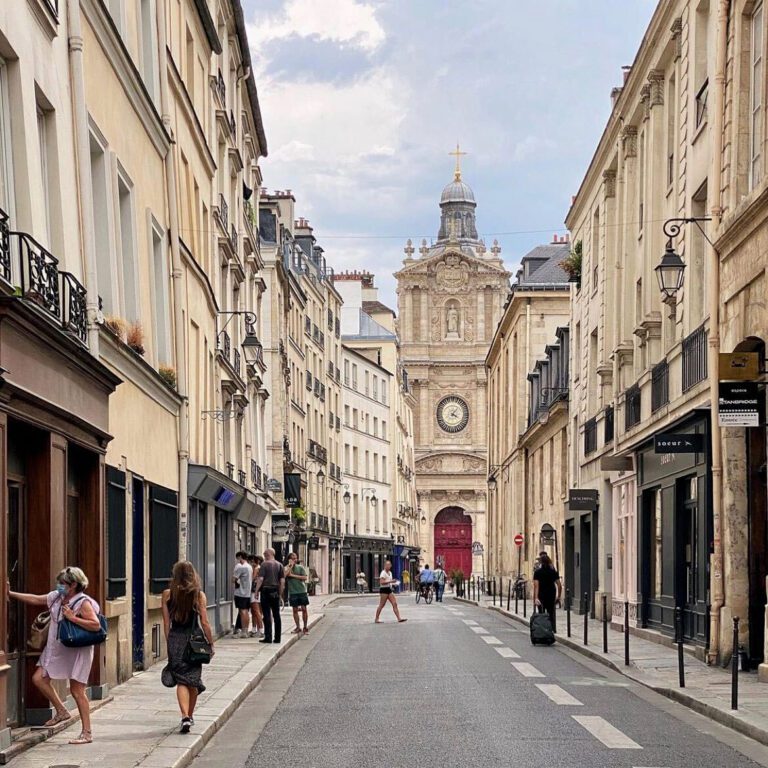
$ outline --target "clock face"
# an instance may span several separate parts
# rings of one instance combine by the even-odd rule
[[[469,411],[466,402],[457,396],[449,396],[441,400],[437,407],[437,417],[438,423],[442,430],[451,433],[457,433],[463,430],[467,426],[469,417]]]

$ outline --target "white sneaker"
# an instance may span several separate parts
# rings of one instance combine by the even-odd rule
[[[258,634],[256,630],[250,630],[248,633],[248,637],[252,638],[257,636],[257,634]]]

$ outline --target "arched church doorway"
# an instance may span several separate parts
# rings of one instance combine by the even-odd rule
[[[439,512],[434,521],[434,543],[435,565],[440,564],[449,573],[455,569],[461,569],[467,578],[472,573],[472,519],[459,507],[446,507]]]

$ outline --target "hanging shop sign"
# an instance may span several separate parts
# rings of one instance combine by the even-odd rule
[[[280,482],[275,478],[268,478],[266,486],[267,490],[273,493],[278,493],[282,491],[282,486]]]
[[[540,544],[545,545],[553,544],[556,539],[556,530],[550,523],[546,523],[542,525],[540,532]]]
[[[277,543],[282,542],[287,542],[289,537],[290,519],[290,515],[283,513],[273,513],[271,518],[272,526],[272,540]]]
[[[310,536],[308,540],[308,549],[313,550],[318,550],[320,547],[320,541],[318,536]]]
[[[719,425],[727,427],[758,427],[760,422],[759,395],[759,387],[757,382],[719,382]]]
[[[758,352],[748,352],[744,353],[719,353],[719,379],[723,381],[754,381],[760,376],[760,361]]]
[[[598,507],[598,491],[593,489],[569,489],[569,498],[568,502],[570,510],[585,511],[595,511]]]
[[[291,507],[301,507],[301,475],[298,473],[292,473],[290,474],[284,474],[284,486],[285,490],[284,497],[286,506]]]
[[[695,433],[689,434],[662,433],[654,435],[654,452],[657,454],[680,453],[696,453],[703,452],[704,448],[704,435]]]

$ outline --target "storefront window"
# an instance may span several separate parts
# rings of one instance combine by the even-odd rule
[[[650,573],[650,578],[651,598],[660,599],[662,592],[662,510],[661,489],[656,489],[653,493],[653,505],[651,509],[651,533],[650,540],[651,544]]]

